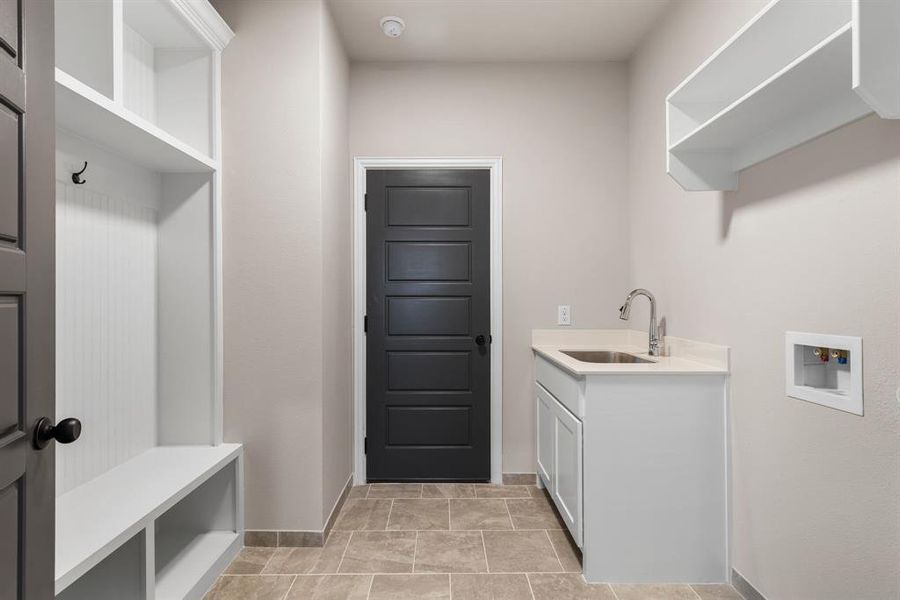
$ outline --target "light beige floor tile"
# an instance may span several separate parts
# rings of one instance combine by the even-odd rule
[[[451,499],[449,503],[450,507],[450,526],[452,530],[508,530],[513,529],[505,499]]]
[[[481,532],[474,531],[447,532],[443,531],[422,531],[418,533],[414,569],[415,573],[487,573],[487,568],[486,560]]]
[[[565,572],[578,573],[582,573],[582,565],[580,552],[565,530],[548,530],[547,533],[561,563],[562,567]]]
[[[357,499],[366,498],[368,493],[369,485],[362,485],[360,486],[353,486],[350,490],[348,494],[347,499]]]
[[[272,556],[276,549],[263,547],[245,547],[226,569],[224,574],[243,575],[251,575],[260,574],[268,561]]]
[[[319,562],[324,548],[302,547],[296,548],[280,548],[276,549],[271,559],[262,571],[263,574],[303,574],[311,572],[312,568]]]
[[[449,501],[444,499],[395,499],[390,512],[390,516],[387,526],[387,530],[449,530]]]
[[[301,575],[296,579],[286,600],[366,600],[371,586],[372,575]]]
[[[391,499],[353,499],[346,501],[334,526],[334,530],[385,530],[391,506]]]
[[[526,574],[451,574],[451,592],[452,600],[530,600],[532,596]]]
[[[450,584],[448,575],[375,575],[369,596],[369,600],[450,600]]]
[[[307,573],[323,574],[337,573],[343,555],[351,536],[351,532],[345,531],[332,531],[321,551],[319,559]]]
[[[520,572],[561,572],[561,566],[549,539],[544,531],[484,531],[483,533],[489,569],[491,573]]]
[[[515,529],[562,529],[564,524],[554,510],[549,502],[541,498],[528,498],[524,499],[507,499],[507,505]]]
[[[347,546],[339,569],[340,573],[411,573],[412,569],[416,542],[416,532],[354,532]]]
[[[475,484],[475,489],[476,497],[481,498],[526,498],[531,497],[527,486],[517,486],[515,485],[509,486],[489,484]]]
[[[422,484],[370,484],[368,495],[368,499],[377,498],[420,498],[422,493]]]
[[[690,586],[675,584],[670,585],[644,584],[613,584],[612,588],[619,600],[697,600],[697,596],[693,591]]]
[[[549,498],[547,493],[546,488],[540,488],[536,486],[529,486],[528,489],[530,496],[534,498]]]
[[[423,484],[422,498],[475,498],[474,486],[470,484],[440,483],[438,484]]]
[[[216,583],[204,598],[208,600],[282,600],[293,582],[295,576],[225,575],[218,579]]]
[[[691,586],[697,595],[703,600],[744,600],[743,596],[733,587],[727,584],[695,584]]]
[[[533,573],[528,575],[535,600],[617,600],[608,584],[587,584],[580,574],[539,574]]]

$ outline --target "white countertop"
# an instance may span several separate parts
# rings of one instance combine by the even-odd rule
[[[631,330],[552,329],[548,330],[533,330],[532,341],[533,351],[575,375],[611,375],[632,374],[641,375],[664,374],[728,374],[730,370],[729,347],[666,336],[664,340],[664,356],[652,357],[648,354],[647,333]],[[649,363],[589,363],[580,361],[562,353],[562,350],[608,350],[628,353],[653,362]]]

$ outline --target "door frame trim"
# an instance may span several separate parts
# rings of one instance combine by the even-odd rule
[[[490,171],[490,241],[491,271],[490,276],[491,358],[491,483],[502,484],[502,347],[502,157],[354,157],[353,256],[353,383],[354,415],[354,485],[363,485],[366,481],[366,460],[364,450],[366,415],[366,347],[363,320],[366,309],[366,224],[364,203],[367,169],[485,169]]]

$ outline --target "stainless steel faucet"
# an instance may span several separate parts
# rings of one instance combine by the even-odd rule
[[[661,348],[661,343],[656,313],[656,302],[652,293],[641,287],[630,292],[625,302],[620,308],[620,319],[624,320],[628,320],[630,315],[632,301],[638,296],[644,296],[648,298],[650,302],[651,308],[649,332],[649,356],[660,356]]]

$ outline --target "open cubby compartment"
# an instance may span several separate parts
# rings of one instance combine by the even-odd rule
[[[177,503],[155,521],[155,592],[157,600],[172,600],[201,599],[218,575],[237,554],[242,546],[237,489],[240,481],[239,464],[234,460]]]
[[[79,442],[58,449],[57,490],[61,494],[157,445],[209,445],[221,442],[221,404],[218,397],[215,324],[218,317],[215,289],[213,174],[207,173],[159,174],[114,155],[93,143],[58,129],[57,140],[57,411],[59,415],[81,418],[84,430]],[[74,185],[70,175],[88,161],[84,185]]]
[[[154,124],[174,137],[207,156],[213,156],[213,50],[198,35],[168,0],[125,0],[123,8],[123,99],[125,109]]]
[[[183,579],[180,556],[209,562],[211,575],[233,556],[233,543],[240,538],[240,445],[222,443],[219,332],[217,213],[214,173],[161,173],[125,158],[88,139],[57,128],[56,159],[57,266],[56,271],[56,393],[58,417],[71,416],[81,419],[84,431],[76,443],[57,447],[57,512],[56,587],[59,594],[75,594],[96,577],[97,563],[119,553],[121,544],[139,529],[147,529],[149,556],[160,558],[158,574],[149,560],[150,582],[159,574],[163,592]],[[204,504],[212,521],[197,520],[192,543],[186,542],[180,551],[166,524],[178,522],[178,515],[200,514]],[[119,595],[119,579],[112,579],[108,594],[97,598],[130,598],[129,586]],[[154,520],[171,509],[170,515],[160,521],[161,547],[154,545]],[[83,185],[74,184],[70,175],[88,161]],[[171,580],[163,567],[175,568]]]
[[[57,595],[57,600],[153,600],[148,596],[147,539],[145,530],[141,530],[104,558],[88,572]]]
[[[55,58],[57,67],[90,88],[110,99],[114,98],[115,60],[114,23],[116,19],[116,0],[55,0]]]
[[[859,415],[863,414],[862,357],[862,341],[860,337],[791,332],[786,333],[786,391],[789,396]]]

